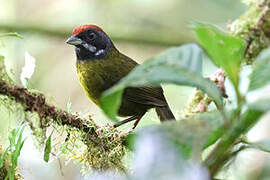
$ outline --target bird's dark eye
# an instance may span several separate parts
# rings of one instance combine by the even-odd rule
[[[96,38],[96,34],[92,32],[89,32],[88,35],[89,40],[92,40]]]

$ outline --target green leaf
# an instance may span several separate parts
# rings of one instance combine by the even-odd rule
[[[260,118],[263,114],[263,112],[261,111],[251,109],[247,109],[231,126],[227,129],[226,128],[226,133],[221,137],[219,142],[215,149],[214,148],[214,153],[210,153],[208,157],[206,157],[204,164],[206,164],[210,169],[217,165],[218,164],[223,161],[219,160],[219,158],[225,157],[227,152],[228,153],[230,149],[237,141],[237,139],[243,135],[244,135],[258,122]]]
[[[138,134],[133,132],[131,133],[129,133],[126,138],[126,141],[125,142],[129,150],[133,151],[135,147],[133,146],[135,146],[135,142],[138,137]]]
[[[131,166],[132,170],[137,173],[125,174],[121,177],[114,174],[111,178],[107,173],[92,177],[92,179],[126,179],[132,180],[147,179],[153,180],[176,179],[190,180],[191,179],[199,179],[194,177],[194,172],[196,172],[196,177],[199,177],[200,180],[204,180],[209,179],[209,174],[207,170],[203,167],[194,161],[191,162],[186,158],[190,153],[183,152],[181,148],[171,141],[165,129],[157,128],[162,126],[155,126],[151,128],[145,128],[140,131],[136,131],[136,141],[132,143],[135,145],[133,154],[135,158]],[[199,136],[199,134],[196,135]]]
[[[24,37],[19,34],[15,32],[9,32],[11,33],[6,33],[0,34],[0,38],[7,37],[16,37],[22,39],[24,39],[22,38]]]
[[[190,44],[182,46],[168,49],[163,53],[155,58],[149,60],[138,66],[127,76],[122,79],[118,84],[106,91],[103,95],[101,99],[101,106],[106,115],[111,119],[116,120],[117,111],[121,103],[121,99],[124,88],[128,87],[153,86],[157,86],[161,83],[171,83],[179,85],[183,85],[196,87],[202,90],[208,94],[216,103],[220,107],[222,107],[222,98],[219,89],[212,82],[205,78],[201,77],[202,64],[203,52],[197,45],[193,44]]]
[[[101,100],[101,106],[106,115],[111,119],[116,121],[117,120],[116,118],[118,110],[121,104],[121,101],[124,87],[122,87],[110,92],[105,92],[104,95]]]
[[[10,159],[11,165],[9,169],[7,179],[11,180],[14,179],[17,166],[18,160],[19,155],[20,157],[20,153],[25,141],[25,138],[23,141],[22,137],[25,125],[20,127],[16,128],[11,131],[9,135],[9,146],[6,151],[7,151],[8,154]]]
[[[0,156],[0,168],[2,168],[3,167],[7,156],[8,150],[8,148],[3,152],[2,153]]]
[[[249,109],[251,109],[259,111],[266,112],[270,110],[270,99],[260,99],[252,103],[248,104]]]
[[[253,109],[250,107],[241,117],[239,123],[236,123],[234,131],[235,131],[234,134],[240,133],[244,134],[248,132],[260,119],[264,113],[263,111],[257,109]]]
[[[213,62],[218,66],[225,70],[226,74],[232,82],[236,90],[238,90],[240,65],[243,58],[245,46],[245,42],[241,39],[226,34],[213,26],[199,23],[194,23],[193,29],[197,37],[199,43],[205,50]]]
[[[162,124],[161,128],[166,130],[170,135],[171,139],[178,144],[186,149],[196,153],[201,152],[201,150],[206,148],[216,142],[225,132],[224,123],[223,119],[221,115],[218,111],[213,111],[211,112],[203,113],[196,115],[192,116],[192,117],[175,122],[171,123]]]
[[[226,135],[224,139],[224,144],[225,142],[226,146],[231,144],[237,138],[242,135],[246,134],[260,119],[264,113],[264,111],[257,109],[253,109],[252,106],[248,106],[248,108],[241,116],[238,121],[235,122],[229,130],[227,130]]]
[[[205,149],[216,142],[221,136],[225,133],[226,129],[224,125],[221,126],[213,130],[211,134],[209,136],[207,141],[204,145],[204,149]]]
[[[250,145],[248,146],[251,148],[253,148],[258,149],[262,151],[270,153],[270,139],[265,139],[267,140],[264,140],[256,142],[245,142]]]
[[[44,154],[44,158],[43,158],[45,162],[48,162],[50,157],[51,149],[52,149],[51,146],[51,138],[52,134],[51,134],[46,141],[45,145]]]
[[[12,130],[10,138],[10,142],[11,158],[12,166],[16,167],[17,166],[18,158],[20,155],[21,150],[23,145],[25,141],[25,140],[26,139],[22,140],[22,135],[24,130],[24,126],[23,126]]]
[[[71,113],[71,106],[72,104],[70,99],[69,99],[66,106],[67,106],[67,112],[70,113]]]
[[[180,120],[175,122],[164,123],[161,125],[157,125],[145,128],[139,131],[128,136],[127,143],[128,141],[128,146],[132,151],[134,148],[134,143],[139,136],[137,135],[142,132],[146,132],[148,131],[152,133],[161,133],[164,135],[180,148],[182,152],[184,152],[185,157],[188,158],[191,156],[199,156],[201,151],[217,141],[225,132],[224,123],[223,119],[221,115],[218,111],[214,111],[205,113],[195,115],[189,118]]]
[[[270,70],[269,72],[270,66],[270,48],[269,48],[265,50],[257,57],[257,58],[255,62],[255,67],[250,77],[250,80],[249,91],[257,89],[267,85],[270,83]]]

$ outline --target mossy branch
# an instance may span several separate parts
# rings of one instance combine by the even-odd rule
[[[270,1],[268,0],[247,0],[248,3],[249,1],[249,6],[250,6],[248,11],[238,19],[233,22],[230,26],[230,30],[233,35],[239,37],[243,38],[246,41],[247,45],[245,53],[246,62],[249,64],[252,63],[254,58],[264,49],[270,45]]]
[[[79,129],[83,131],[91,134],[97,138],[97,134],[95,133],[95,129],[98,129],[90,119],[89,123],[91,123],[93,127],[84,124],[82,119],[74,115],[70,114],[67,113],[67,112],[57,108],[54,106],[47,103],[46,104],[45,96],[42,94],[33,93],[22,87],[14,85],[12,85],[4,81],[3,81],[1,82],[0,83],[0,94],[5,95],[11,97],[17,102],[21,104],[25,107],[25,111],[36,112],[37,112],[41,120],[44,120],[48,118],[56,120],[62,120],[56,122],[60,125],[68,125]]]
[[[48,127],[55,124],[61,127],[67,127],[65,131],[69,134],[70,132],[74,133],[75,128],[76,134],[80,135],[75,137],[80,139],[86,147],[83,153],[79,155],[84,163],[97,170],[116,169],[123,171],[126,169],[122,163],[122,158],[126,152],[126,148],[124,144],[125,138],[125,134],[121,133],[111,126],[100,127],[95,123],[91,117],[87,118],[82,118],[77,115],[71,114],[48,103],[47,103],[44,95],[40,93],[32,92],[25,88],[15,85],[12,81],[7,74],[2,60],[0,66],[0,95],[6,96],[10,99],[15,101],[20,104],[21,104],[25,112],[35,113],[39,116],[39,120],[40,128],[46,131],[46,127]],[[29,120],[25,117],[25,121],[29,122]]]

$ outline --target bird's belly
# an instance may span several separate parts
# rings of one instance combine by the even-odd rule
[[[78,73],[79,80],[81,85],[82,86],[84,91],[89,98],[96,104],[99,105],[99,99],[101,95],[101,94],[104,90],[103,87],[105,82],[102,79],[98,78],[94,78],[98,75],[97,74],[93,72],[94,73],[88,73],[88,75],[87,76],[82,73]],[[90,76],[92,77],[89,77]]]

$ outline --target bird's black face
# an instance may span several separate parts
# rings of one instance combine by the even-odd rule
[[[67,43],[75,46],[76,56],[77,56],[77,60],[82,61],[86,61],[90,60],[101,59],[105,57],[110,49],[113,45],[109,37],[103,32],[96,29],[93,29],[89,28],[80,33],[76,35],[73,35],[66,41]]]

